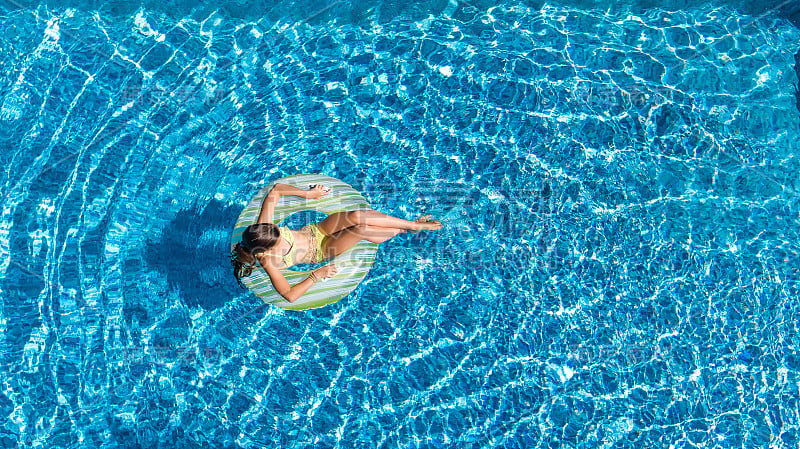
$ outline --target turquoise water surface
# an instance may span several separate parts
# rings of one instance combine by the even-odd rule
[[[798,240],[800,170],[794,66],[800,31],[774,11],[745,12],[728,3],[641,8],[615,4],[444,3],[427,9],[416,4],[252,4],[226,8],[70,3],[0,6],[0,146],[0,254],[0,418],[0,447],[129,448],[582,448],[799,447],[800,327]],[[410,219],[429,212],[445,224],[440,232],[400,236],[383,245],[368,278],[340,303],[303,313],[283,312],[238,289],[228,261],[230,230],[249,197],[273,178],[304,172],[326,173],[358,188],[377,210]]]

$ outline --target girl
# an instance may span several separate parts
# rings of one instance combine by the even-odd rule
[[[328,264],[312,271],[308,278],[291,286],[279,270],[299,264],[319,263],[342,253],[362,239],[379,244],[405,231],[438,230],[443,225],[426,214],[415,221],[411,221],[389,216],[373,210],[362,210],[334,213],[318,223],[308,225],[297,231],[273,224],[273,213],[280,197],[286,195],[296,196],[309,199],[320,199],[330,192],[320,185],[304,190],[289,185],[277,183],[265,198],[256,224],[247,227],[242,236],[242,241],[235,246],[232,256],[235,276],[241,287],[241,278],[250,275],[257,262],[265,269],[276,291],[290,302],[294,302],[320,279],[328,278],[338,273],[335,264]]]

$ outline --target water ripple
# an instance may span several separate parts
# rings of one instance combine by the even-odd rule
[[[1,17],[0,58],[7,69],[0,79],[2,218],[0,224],[3,388],[0,405],[9,417],[0,436],[3,446],[58,447],[142,446],[299,447],[540,447],[797,446],[797,297],[797,118],[791,86],[798,31],[780,18],[739,16],[727,7],[618,13],[551,5],[536,9],[519,5],[480,7],[448,2],[443,15],[386,5],[351,20],[327,20],[348,5],[336,5],[306,21],[289,21],[285,5],[258,18],[234,18],[221,11],[196,10],[177,20],[152,7],[121,16],[61,8],[18,10]],[[429,211],[446,223],[439,234],[403,235],[384,246],[367,281],[336,305],[299,315],[267,307],[237,287],[227,268],[228,232],[250,194],[276,176],[320,171],[352,183],[381,211],[406,217]],[[403,11],[421,16],[412,22],[396,14]]]

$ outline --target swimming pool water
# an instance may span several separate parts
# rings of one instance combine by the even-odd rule
[[[798,114],[795,108],[793,63],[800,31],[773,14],[744,15],[727,6],[647,10],[449,3],[435,14],[413,20],[386,12],[388,2],[338,20],[327,13],[297,18],[279,5],[238,18],[205,7],[183,16],[146,8],[123,15],[50,5],[2,10],[0,101],[2,185],[0,351],[0,447],[550,448],[797,447],[800,355],[798,351]],[[230,273],[227,244],[234,221],[254,190],[277,176],[320,171],[358,187],[378,210],[409,218],[429,212],[446,224],[442,232],[401,236],[382,246],[370,275],[354,293],[334,305],[303,314],[268,308],[238,286]]]

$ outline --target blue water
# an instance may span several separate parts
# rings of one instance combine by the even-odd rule
[[[773,11],[750,14],[710,2],[690,9],[544,5],[443,3],[422,18],[407,13],[416,3],[357,8],[344,1],[337,8],[302,17],[282,3],[236,15],[206,7],[188,11],[163,5],[124,12],[114,8],[54,4],[0,9],[0,140],[1,144],[0,297],[0,447],[433,448],[616,448],[763,447],[796,448],[800,439],[800,328],[798,237],[800,173],[794,63],[800,32]],[[430,212],[446,225],[440,232],[400,236],[382,246],[376,264],[361,287],[337,304],[305,313],[285,313],[238,289],[228,262],[229,233],[237,216],[255,190],[277,176],[317,171],[342,179],[362,191],[377,210],[408,218]]]

